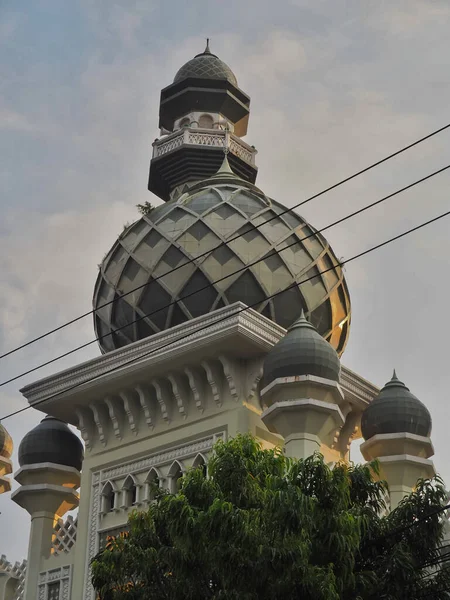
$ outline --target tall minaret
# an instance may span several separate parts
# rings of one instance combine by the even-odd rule
[[[433,477],[435,473],[434,463],[429,459],[435,452],[430,438],[432,421],[428,408],[398,379],[394,370],[393,377],[382,389],[362,415],[361,428],[365,441],[360,448],[365,460],[377,459],[380,466],[380,476],[388,483],[390,496],[390,509],[396,508],[403,498],[413,490],[418,480]]]
[[[228,149],[231,168],[235,174],[252,183],[256,180],[257,168],[255,164],[256,149],[240,139],[247,134],[250,99],[238,86],[236,77],[229,67],[211,52],[208,41],[204,52],[197,55],[179,69],[172,84],[162,90],[160,103],[159,122],[161,137],[154,142],[149,178],[148,189],[165,201],[177,196],[190,182],[206,179],[217,172],[223,159],[223,147]]]

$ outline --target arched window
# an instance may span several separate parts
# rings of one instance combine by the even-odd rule
[[[148,475],[146,479],[146,502],[152,502],[156,499],[157,491],[161,484],[161,478],[158,472],[155,468],[152,468]]]
[[[183,470],[179,462],[175,461],[172,465],[168,473],[170,485],[169,486],[169,490],[172,494],[176,494],[179,491],[181,482],[180,481],[183,474]]]
[[[214,122],[213,118],[209,115],[205,114],[199,117],[199,128],[209,129],[213,129]]]
[[[103,487],[101,494],[102,497],[101,502],[102,506],[100,511],[105,514],[113,511],[116,507],[116,492],[115,488],[111,482],[107,482]]]
[[[193,468],[200,468],[205,478],[207,477],[207,465],[205,457],[201,454],[198,454],[195,459],[193,463]]]
[[[137,500],[137,487],[136,482],[132,476],[128,475],[123,485],[123,508],[127,508],[132,506],[136,504]]]
[[[190,125],[190,118],[188,117],[184,117],[180,122],[180,128],[187,127],[191,126]]]

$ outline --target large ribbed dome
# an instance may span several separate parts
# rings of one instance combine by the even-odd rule
[[[398,379],[394,370],[394,376],[383,388],[378,395],[365,410],[362,416],[361,425],[362,435],[366,441],[375,435],[380,434],[409,433],[429,437],[432,423],[430,414],[427,408],[417,397],[413,395],[403,382]]]
[[[210,52],[208,44],[204,53],[196,55],[195,57],[183,65],[178,71],[174,79],[174,84],[190,77],[197,78],[226,80],[237,87],[237,80],[231,69],[215,55]]]
[[[125,230],[102,263],[94,292],[94,309],[114,299],[113,303],[96,311],[95,324],[97,337],[106,336],[99,343],[104,352],[120,347],[237,301],[242,301],[286,328],[295,322],[303,309],[319,332],[341,354],[348,339],[350,316],[350,300],[341,268],[327,241],[319,234],[303,240],[314,233],[312,229],[301,217],[291,212],[283,213],[286,209],[263,194],[259,189],[228,172],[221,171],[216,176],[195,185],[179,198],[157,207]],[[140,286],[139,290],[124,297],[119,297]],[[280,253],[268,257],[275,248]],[[282,291],[274,299],[268,296]],[[107,335],[120,327],[122,331]],[[294,204],[298,199],[292,198],[289,203]],[[261,262],[248,266],[261,258]]]
[[[47,416],[34,428],[25,435],[19,447],[19,463],[21,467],[27,465],[48,462],[71,467],[81,470],[83,458],[83,446],[80,440],[69,428],[65,423],[51,416]]]

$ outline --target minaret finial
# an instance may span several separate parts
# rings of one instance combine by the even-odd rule
[[[392,380],[397,381],[398,379],[395,368],[394,367],[393,372]]]
[[[228,152],[224,153],[224,158],[220,168],[219,169],[217,173],[217,174],[221,174],[225,173],[234,175],[234,173],[231,168],[227,157]]]
[[[211,54],[210,48],[209,45],[210,38],[206,38],[207,42],[206,43],[206,47],[204,53],[205,54]]]

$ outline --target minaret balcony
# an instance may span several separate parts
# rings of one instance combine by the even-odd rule
[[[157,140],[153,143],[153,153],[150,168],[148,189],[165,201],[169,200],[174,189],[181,185],[205,179],[215,174],[221,166],[224,155],[224,151],[228,151],[228,157],[229,163],[234,173],[245,180],[254,183],[256,179],[257,169],[255,162],[257,151],[254,147],[248,145],[240,138],[227,130],[185,127]]]
[[[224,130],[220,130],[212,131],[207,129],[193,128],[183,128],[169,135],[157,140],[153,144],[153,158],[158,158],[183,146],[203,146],[221,148],[228,148],[231,153],[236,155],[249,164],[255,165],[255,159],[257,152],[255,148],[243,142],[241,138]]]

